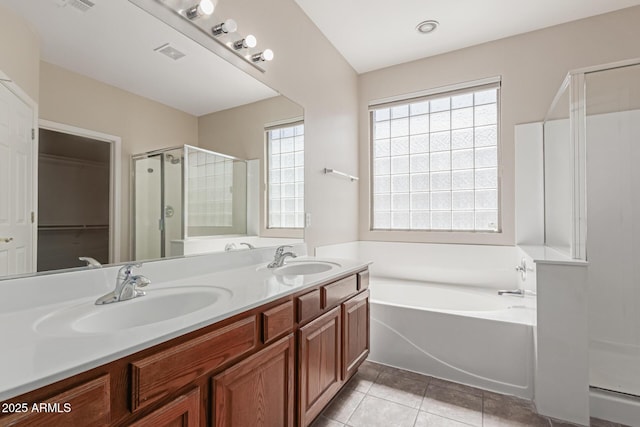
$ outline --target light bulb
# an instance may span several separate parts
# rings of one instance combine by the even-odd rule
[[[199,8],[202,14],[206,15],[210,15],[213,13],[214,9],[214,5],[212,1],[210,0],[201,0],[199,4]]]
[[[203,15],[211,15],[214,10],[214,5],[212,0],[201,0],[198,4],[186,10],[185,14],[187,18],[192,20],[199,17]]]
[[[225,22],[217,25],[212,28],[212,32],[214,36],[218,36],[222,34],[233,33],[237,30],[237,26],[236,22],[232,19],[227,19]]]
[[[234,49],[238,50],[244,48],[252,48],[256,46],[257,45],[257,41],[254,35],[248,35],[243,39],[239,40],[233,43],[233,45]]]
[[[266,49],[262,52],[258,53],[251,56],[252,62],[270,61],[274,58],[274,54],[272,50],[270,49]]]
[[[256,37],[250,34],[251,35],[246,36],[244,40],[244,43],[245,47],[249,48],[253,48],[257,45],[257,41]]]
[[[266,49],[262,54],[263,57],[265,61],[269,61],[273,60],[274,56],[274,54],[272,50],[270,49]]]

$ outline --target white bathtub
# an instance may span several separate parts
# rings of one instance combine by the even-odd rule
[[[371,282],[371,348],[370,359],[377,362],[501,393],[514,395],[529,399],[533,399],[533,363],[534,357],[533,328],[535,324],[535,297],[498,296],[496,290],[468,286],[430,283],[386,278],[372,277]]]

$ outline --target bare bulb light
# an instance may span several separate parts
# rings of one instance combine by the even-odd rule
[[[258,62],[269,61],[273,60],[274,56],[273,50],[269,49],[265,49],[264,51],[253,55],[252,56],[251,58],[253,62]]]
[[[218,36],[223,34],[234,33],[237,29],[237,23],[232,19],[227,19],[225,22],[217,25],[212,28],[212,33],[214,36]]]
[[[236,41],[233,45],[234,49],[238,50],[244,48],[254,48],[257,44],[257,39],[252,35],[247,35],[244,39]]]
[[[204,15],[211,15],[214,10],[214,5],[212,0],[201,0],[198,4],[190,8],[185,11],[187,18],[192,20],[196,18],[200,17]]]

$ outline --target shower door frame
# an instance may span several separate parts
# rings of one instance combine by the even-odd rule
[[[178,150],[182,150],[184,146],[174,146],[132,155],[130,167],[130,198],[131,214],[130,221],[131,227],[130,246],[131,258],[134,259],[136,252],[136,193],[135,189],[136,185],[135,161],[149,158],[157,156],[161,156],[160,169],[160,220],[162,223],[162,227],[160,230],[160,258],[166,258],[166,244],[165,240],[166,236],[165,213],[165,192],[164,169],[165,154],[170,151]],[[184,215],[183,213],[181,232],[182,239],[184,239]],[[182,201],[184,205],[184,187],[182,190]],[[182,172],[182,180],[184,183],[184,172]],[[184,168],[184,164],[181,166]]]

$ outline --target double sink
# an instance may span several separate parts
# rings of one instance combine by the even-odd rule
[[[155,324],[175,319],[215,307],[224,308],[233,296],[233,290],[224,287],[208,286],[176,286],[153,289],[152,286],[144,297],[103,305],[95,305],[94,300],[84,301],[75,305],[63,307],[47,314],[36,321],[34,327],[37,332],[52,336],[83,334],[109,334],[133,328]],[[257,272],[282,278],[294,278],[330,272],[343,266],[335,262],[306,259],[302,260],[291,260],[283,266],[271,269],[261,266],[257,268]]]

